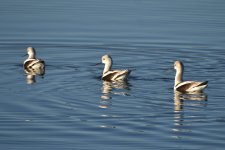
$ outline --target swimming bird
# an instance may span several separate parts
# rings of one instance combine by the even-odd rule
[[[23,65],[24,69],[27,74],[38,75],[44,75],[45,71],[45,62],[43,60],[36,58],[36,52],[34,48],[32,47],[28,47],[27,50],[28,58],[24,61]]]
[[[127,70],[111,70],[113,62],[111,56],[109,55],[105,55],[103,56],[102,57],[102,63],[105,64],[104,69],[102,75],[102,80],[111,81],[122,81],[127,80],[129,73],[130,75],[131,70],[125,69]]]
[[[182,62],[180,61],[175,61],[174,66],[175,71],[176,69],[175,81],[174,86],[174,90],[182,93],[200,93],[207,87],[208,81],[198,82],[200,81],[183,81],[183,75],[184,67]]]

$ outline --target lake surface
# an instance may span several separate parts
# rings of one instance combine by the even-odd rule
[[[17,150],[23,150],[78,149],[82,150],[91,149],[106,150],[175,149],[225,149],[225,94],[224,90],[225,84],[225,8],[225,0],[185,0],[181,1],[177,0],[166,1],[160,0],[112,0],[77,0],[73,1],[47,0],[21,0],[16,2],[12,0],[1,1],[0,10],[0,94],[0,149]],[[172,69],[174,60],[182,60],[185,67],[184,78],[194,80],[209,80],[209,85],[202,96],[178,95],[174,94],[173,87],[175,71]],[[132,72],[127,83],[114,83],[104,82],[100,78],[104,65],[96,65],[104,54],[110,54],[115,62],[113,68],[130,68]],[[28,84],[22,63],[26,58],[26,49],[29,45],[36,48],[37,56],[45,60],[46,64],[45,76],[36,76],[33,84]]]

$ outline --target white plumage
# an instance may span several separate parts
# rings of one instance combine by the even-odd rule
[[[175,71],[176,69],[175,81],[174,86],[174,90],[177,91],[184,93],[189,93],[202,92],[207,86],[208,81],[198,82],[200,81],[183,81],[183,69],[184,67],[181,61],[175,61],[174,66]]]
[[[27,74],[38,75],[44,75],[45,71],[45,62],[43,60],[36,58],[36,52],[34,48],[32,47],[28,47],[27,50],[28,57],[24,62],[23,64],[24,70]]]
[[[111,81],[122,81],[127,80],[128,77],[131,71],[129,70],[111,70],[111,68],[113,63],[112,59],[109,55],[106,55],[102,56],[102,63],[105,64],[104,69],[102,75],[102,80]]]

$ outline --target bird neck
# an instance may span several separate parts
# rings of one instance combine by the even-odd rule
[[[34,53],[30,53],[28,57],[28,59],[35,59],[35,54]]]
[[[175,78],[175,82],[174,86],[175,86],[183,81],[183,69],[179,69],[181,70],[177,70],[176,73]]]
[[[105,64],[105,68],[104,66],[103,74],[104,74],[109,71],[111,70],[112,62],[108,62],[106,63]]]

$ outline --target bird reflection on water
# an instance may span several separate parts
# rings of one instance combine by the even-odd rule
[[[192,100],[193,101],[207,101],[208,96],[207,95],[206,93],[201,93],[187,94],[189,93],[184,94],[177,91],[175,91],[174,94],[174,109],[175,113],[177,111],[181,111],[183,109],[184,101]]]
[[[184,112],[189,112],[190,108],[186,108],[186,111],[184,111],[184,107],[190,107],[191,105],[191,108],[195,107],[196,109],[200,109],[206,107],[207,105],[207,94],[205,93],[185,94],[175,91],[174,94],[174,120],[173,118],[174,125],[171,130],[174,132],[172,133],[174,133],[172,137],[176,139],[181,139],[183,134],[190,133],[192,132],[192,129],[188,129],[186,128],[187,124],[187,122],[185,118],[193,118],[194,120],[202,117],[198,116],[200,117],[193,117],[193,114],[187,114]]]
[[[109,99],[112,99],[113,95],[129,96],[130,84],[126,81],[116,81],[112,82],[106,81],[102,81],[102,87],[101,104],[99,107],[102,108],[108,108],[111,104],[111,100]]]
[[[32,84],[36,82],[36,78],[35,80],[36,76],[39,76],[43,78],[45,73],[45,69],[39,68],[40,69],[36,69],[34,72],[34,70],[24,69],[24,70],[26,74],[27,84]]]

